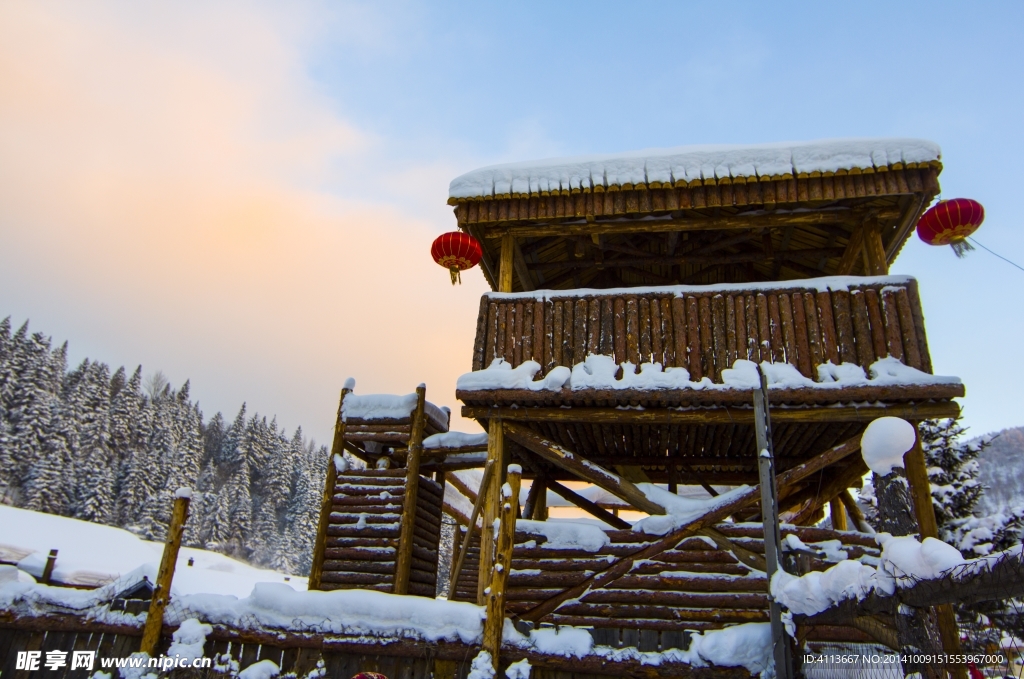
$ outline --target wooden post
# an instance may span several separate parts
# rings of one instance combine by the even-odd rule
[[[920,536],[922,540],[927,537],[938,538],[937,524],[927,471],[926,463],[921,440],[919,425],[915,425],[917,432],[917,438],[913,447],[904,454],[904,465],[912,499],[914,512],[919,528]]]
[[[840,497],[837,496],[829,501],[831,520],[833,530],[840,531],[844,531],[848,530],[847,517]]]
[[[51,581],[58,553],[58,549],[50,549],[40,582],[43,584],[49,585]]]
[[[484,591],[490,578],[494,555],[494,522],[498,517],[498,498],[502,479],[497,470],[501,468],[504,458],[504,432],[501,418],[490,418],[488,425],[488,461],[495,469],[486,487],[481,487],[479,494],[483,499],[482,520],[479,561],[477,605],[485,605],[486,601]]]
[[[162,556],[139,650],[153,657],[160,638],[164,611],[169,600],[176,562],[188,514],[191,492],[189,488],[179,488],[176,493],[169,526]]]
[[[530,520],[537,520],[535,514],[538,498],[541,494],[546,495],[547,489],[544,480],[536,477],[530,487],[526,501],[523,510],[523,518]]]
[[[449,598],[453,598],[466,554],[470,546],[473,533],[476,528],[476,524],[482,508],[483,501],[487,494],[483,491],[489,486],[495,465],[493,460],[487,460],[482,476],[480,489],[476,496],[473,509],[469,521],[466,534],[459,547],[450,579]]]
[[[863,226],[863,246],[869,268],[869,275],[888,275],[889,269],[881,234],[881,230],[877,219],[873,219]]]
[[[507,471],[507,482],[500,489],[500,524],[498,545],[489,583],[485,590],[486,602],[486,614],[483,633],[483,650],[489,652],[495,669],[498,669],[501,644],[505,615],[505,590],[511,568],[517,511],[521,479],[521,468],[517,465],[509,465]]]
[[[839,495],[839,498],[846,510],[849,517],[858,531],[866,533],[874,533],[872,527],[867,523],[863,513],[848,489]]]
[[[499,269],[498,292],[512,292],[513,271],[514,263],[515,240],[513,235],[509,232],[505,232],[502,237],[501,242],[500,265]]]
[[[406,463],[407,471],[394,584],[393,594],[407,594],[411,567],[418,494],[420,460],[422,452],[422,443],[425,421],[425,384],[420,384],[416,390],[416,406],[412,413],[412,422]]]
[[[314,547],[310,575],[308,581],[308,590],[317,590],[321,588],[322,571],[326,546],[327,534],[333,500],[337,479],[337,459],[343,459],[343,453],[345,449],[345,432],[346,424],[343,417],[343,409],[346,396],[354,390],[354,381],[350,377],[341,391],[331,452],[328,461],[322,498],[319,522]]]
[[[937,521],[932,500],[926,462],[921,439],[920,423],[915,423],[917,438],[913,447],[904,456],[904,463],[921,541],[929,537],[938,539]],[[942,642],[943,650],[948,654],[957,656],[960,652],[960,637],[952,604],[943,604],[936,607],[937,622]],[[966,671],[962,665],[948,668],[957,679],[966,678]]]
[[[758,367],[761,384],[761,388],[753,391],[755,416],[755,433],[757,449],[763,528],[763,539],[768,582],[780,568],[781,539],[778,521],[778,491],[776,483],[770,416],[768,409],[767,378]],[[776,676],[782,679],[793,679],[793,665],[789,642],[781,617],[782,607],[769,592],[770,621]]]

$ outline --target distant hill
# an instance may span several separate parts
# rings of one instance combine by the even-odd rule
[[[983,437],[992,439],[989,445],[979,456],[980,479],[987,489],[982,496],[977,509],[977,514],[990,514],[1006,507],[1024,503],[1024,427],[1008,428],[996,434]]]

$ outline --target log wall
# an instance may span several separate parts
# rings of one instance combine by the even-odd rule
[[[391,592],[393,587],[405,488],[406,469],[388,470],[354,470],[338,475],[327,534],[322,580],[323,590],[358,588]],[[436,596],[436,579],[443,496],[443,487],[431,479],[421,476],[419,482],[409,593],[429,597]]]
[[[688,631],[720,628],[731,624],[768,621],[767,581],[764,574],[742,564],[730,551],[720,549],[708,538],[692,537],[654,559],[639,563],[629,574],[615,581],[609,588],[592,591],[578,601],[564,605],[544,622],[594,628],[597,643],[615,646],[643,646],[642,651],[686,647]],[[607,568],[616,558],[638,551],[657,538],[634,530],[607,530],[610,543],[595,552],[546,547],[544,536],[517,530],[505,610],[510,614],[522,614],[545,600]],[[813,550],[817,544],[832,540],[839,541],[850,558],[880,555],[873,537],[856,533],[788,526],[783,529],[783,535],[795,534]],[[763,530],[759,525],[722,523],[716,528],[745,548],[763,555]],[[479,542],[474,543],[467,557],[453,599],[467,601],[476,599],[475,564]],[[806,570],[825,570],[833,564],[813,558],[804,561]],[[849,641],[863,640],[861,634],[851,629],[846,633]]]

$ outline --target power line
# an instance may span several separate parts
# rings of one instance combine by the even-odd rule
[[[1023,267],[995,252],[985,246],[973,238],[967,238],[971,243],[980,247],[991,254],[1004,261],[1010,264],[1020,270],[1024,272],[1024,267]]]

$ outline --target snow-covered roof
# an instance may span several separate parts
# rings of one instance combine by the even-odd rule
[[[689,186],[704,182],[756,178],[782,178],[889,169],[912,168],[941,162],[941,149],[935,142],[909,138],[869,138],[865,139],[835,139],[750,145],[704,145],[642,150],[623,153],[556,158],[488,166],[471,171],[456,178],[450,183],[449,204],[476,198],[500,198],[599,191],[615,187],[629,189],[642,184],[650,188]]]

